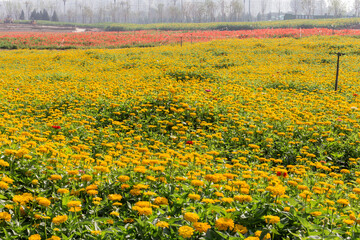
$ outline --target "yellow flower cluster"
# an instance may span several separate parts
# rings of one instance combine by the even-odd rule
[[[232,219],[226,218],[220,218],[216,220],[215,225],[216,228],[221,231],[232,230],[234,229],[234,221]]]
[[[193,223],[198,221],[199,217],[196,213],[192,213],[188,212],[184,214],[184,219],[188,221],[193,222]]]
[[[194,229],[192,227],[186,226],[181,226],[178,231],[178,232],[180,236],[185,238],[189,238],[193,235]]]
[[[52,219],[52,222],[56,225],[61,224],[67,221],[68,220],[68,216],[66,215],[62,215],[64,216],[57,216]]]
[[[7,212],[0,212],[0,219],[1,221],[5,221],[10,222],[11,220],[11,215]]]
[[[264,216],[266,223],[275,224],[280,222],[280,218],[278,216],[266,215],[268,216]]]

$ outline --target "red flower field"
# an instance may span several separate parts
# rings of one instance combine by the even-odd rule
[[[204,42],[218,39],[237,38],[270,38],[291,37],[298,38],[315,35],[360,35],[360,30],[347,29],[343,30],[336,30],[323,28],[305,29],[263,29],[251,30],[229,31],[194,31],[190,32],[178,31],[143,31],[121,32],[94,32],[72,33],[27,33],[23,32],[13,33],[0,33],[0,48],[6,49],[23,48],[54,48],[58,49],[73,48],[116,48],[136,46],[152,46],[185,42]]]

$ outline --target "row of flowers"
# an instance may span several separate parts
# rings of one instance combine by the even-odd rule
[[[251,30],[229,31],[191,31],[187,32],[179,31],[144,31],[122,32],[95,32],[73,33],[0,33],[0,47],[5,48],[67,48],[71,47],[92,48],[114,48],[144,45],[150,46],[188,42],[194,43],[197,42],[204,42],[218,39],[239,38],[270,38],[291,37],[298,38],[316,35],[360,35],[360,30],[354,30],[348,29],[338,30],[322,28],[306,29],[295,29],[288,28],[284,29],[263,29]]]

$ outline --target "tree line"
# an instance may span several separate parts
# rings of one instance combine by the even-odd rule
[[[59,20],[58,16],[55,10],[51,16],[50,16],[47,10],[45,9],[38,11],[34,9],[31,13],[31,14],[27,20],[40,20],[51,21],[58,22]],[[24,10],[22,10],[19,17],[19,20],[26,20],[25,18],[25,14]]]
[[[67,22],[90,23],[107,22],[130,23],[156,23],[179,22],[233,22],[242,21],[273,20],[280,19],[286,12],[296,15],[305,15],[309,16],[320,15],[325,15],[337,17],[342,16],[354,16],[358,17],[360,13],[360,0],[290,0],[290,9],[285,10],[284,4],[284,0],[238,0],[125,0],[102,0],[102,2],[81,0],[44,0],[32,1],[8,0],[3,2],[3,16],[8,16],[15,19],[62,21]],[[351,9],[346,9],[345,1],[351,2]],[[41,10],[37,10],[39,6]]]
[[[290,3],[291,10],[294,15],[304,15],[308,16],[323,15],[328,15],[336,17],[344,16],[348,16],[359,17],[360,9],[360,0],[350,0],[291,0]],[[350,3],[350,8],[351,9],[347,10],[346,5],[347,1]]]

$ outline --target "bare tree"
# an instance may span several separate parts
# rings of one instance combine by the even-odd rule
[[[342,15],[345,11],[345,6],[342,0],[329,0],[329,9],[330,13],[331,13],[335,16],[337,17]]]
[[[57,10],[56,4],[57,3],[52,0],[48,0],[50,1],[47,1],[45,5],[45,9],[50,13],[52,13],[56,10]]]
[[[241,17],[243,10],[243,6],[240,0],[232,0],[230,3],[230,20],[233,21],[239,21]]]
[[[163,20],[163,15],[164,5],[163,3],[159,3],[157,6],[157,10],[159,23],[160,21],[162,24]]]
[[[40,9],[44,9],[45,5],[45,1],[43,0],[37,0],[36,3],[36,7]]]
[[[99,7],[101,8],[98,8],[97,16],[98,20],[96,21],[100,22],[104,22],[105,20],[104,21],[105,11],[103,7]]]
[[[6,17],[8,17],[13,18],[14,14],[14,6],[12,2],[8,1],[5,2],[5,7]]]
[[[64,13],[65,15],[66,8],[66,4],[67,0],[63,0],[64,8]]]
[[[21,11],[22,10],[19,2],[13,2],[14,7],[13,8],[13,13],[15,18],[18,19],[20,15]]]
[[[75,8],[74,6],[75,18],[75,22],[79,21],[78,20],[78,0],[75,0],[75,6],[74,4]],[[100,9],[99,8],[98,13],[100,13]],[[98,19],[101,19],[101,17],[98,17]],[[100,21],[98,20],[98,22],[102,22]]]
[[[317,0],[315,6],[316,6],[315,8],[315,12],[316,10],[317,14],[322,15],[324,15],[324,12],[326,8],[326,4],[325,0]]]
[[[219,0],[218,3],[218,4],[220,7],[220,17],[221,21],[225,21],[226,19],[226,10],[225,12],[226,5],[226,1],[224,0]]]
[[[73,10],[74,9],[68,9],[66,14],[67,18],[66,22],[67,21],[70,22],[74,22],[76,18],[75,13]]]
[[[206,14],[208,23],[209,22],[214,22],[215,20],[215,2],[214,4],[213,0],[206,0],[204,4],[205,4]]]
[[[278,17],[280,20],[281,10],[281,0],[278,0],[277,4],[278,2],[277,6],[278,10]]]
[[[153,1],[154,0],[148,0],[148,22],[150,22],[151,16],[151,8]]]
[[[31,1],[26,1],[25,4],[27,16],[27,19],[30,20],[30,9],[31,9],[33,5]]]
[[[110,6],[110,12],[109,12],[111,17],[111,21],[114,22],[118,21],[117,20],[117,17],[119,8],[118,4],[114,1],[114,3],[110,3],[109,8]]]
[[[130,14],[131,6],[129,2],[129,0],[127,0],[125,3],[124,11],[123,15],[124,13],[124,20],[126,24],[128,22],[130,18]]]
[[[193,4],[189,2],[185,2],[183,6],[183,17],[185,18],[185,22],[192,22],[193,10],[192,5],[193,7]]]
[[[196,22],[202,22],[203,20],[204,15],[205,17],[206,11],[205,4],[204,4],[200,2],[197,2],[193,3],[193,21]]]
[[[120,4],[121,10],[121,12],[124,16],[124,11],[126,3],[125,1],[121,1]],[[124,22],[126,22],[126,19],[124,19]],[[118,20],[121,22],[121,19]]]
[[[84,12],[84,14],[86,18],[88,23],[92,23],[94,14],[92,8],[88,6],[85,6],[83,10]]]
[[[290,7],[291,9],[294,13],[294,15],[297,15],[301,13],[302,8],[302,4],[301,0],[291,0],[290,3]]]
[[[354,3],[355,17],[359,17],[360,7],[360,0],[355,0]]]
[[[175,4],[170,5],[167,10],[168,15],[169,13],[169,18],[171,22],[177,22],[179,18],[180,13],[179,9],[176,4],[176,2],[174,2]]]
[[[264,20],[265,20],[265,12],[268,5],[268,0],[261,0],[260,6],[261,8],[261,19]]]
[[[312,17],[315,7],[315,1],[313,0],[302,0],[301,5],[302,3],[302,8],[307,16],[310,18],[311,15]]]

